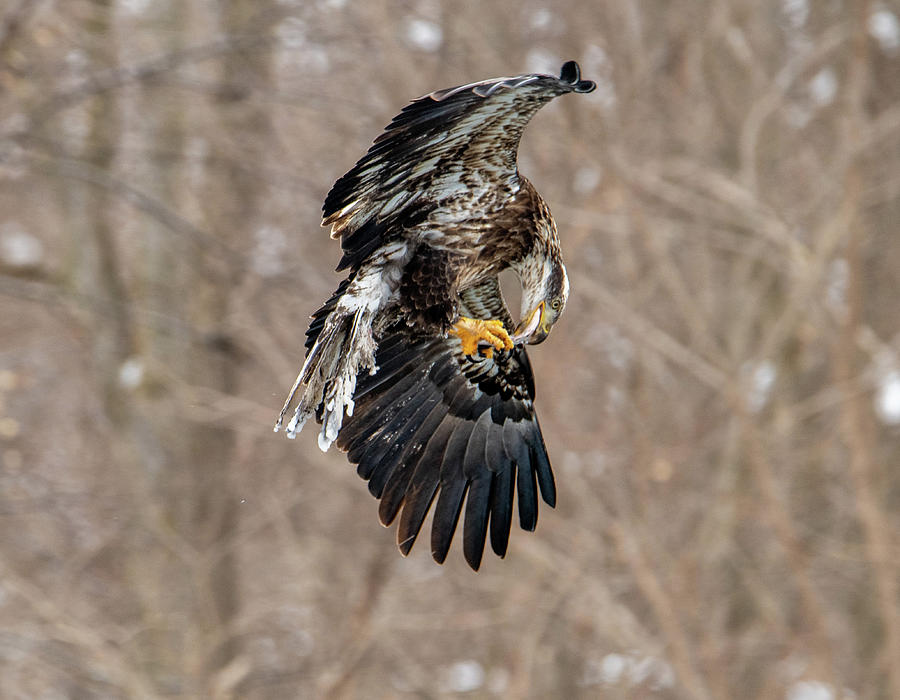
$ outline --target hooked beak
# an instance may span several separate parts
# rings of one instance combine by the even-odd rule
[[[545,315],[545,303],[542,301],[524,318],[516,328],[511,339],[516,344],[522,343],[537,344],[543,341],[549,333],[549,330],[543,322]]]

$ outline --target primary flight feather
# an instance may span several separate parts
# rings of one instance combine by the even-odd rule
[[[471,568],[478,569],[488,535],[494,552],[505,555],[516,500],[520,527],[533,531],[537,518],[537,493],[551,506],[555,505],[555,483],[534,406],[534,381],[524,345],[543,342],[562,312],[568,296],[568,281],[554,221],[544,200],[517,170],[517,150],[522,131],[538,109],[558,95],[593,91],[595,83],[581,79],[578,64],[569,60],[558,76],[531,74],[493,79],[434,92],[410,103],[398,114],[354,167],[334,184],[323,205],[323,222],[341,242],[343,254],[337,269],[349,271],[345,281],[314,315],[306,336],[306,359],[276,424],[276,431],[298,398],[285,432],[293,438],[311,416],[320,423],[319,446],[325,451],[333,443],[345,451],[380,502],[379,518],[387,526],[399,515],[398,544],[405,555],[409,552],[433,503],[431,550],[435,560],[443,563],[464,508],[463,553]],[[506,268],[515,271],[523,287],[521,321],[515,330],[497,279]]]

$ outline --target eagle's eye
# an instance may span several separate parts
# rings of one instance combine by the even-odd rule
[[[561,301],[559,298],[555,298],[557,299],[552,300],[550,305],[551,307],[554,311],[558,311],[560,309],[561,305]]]

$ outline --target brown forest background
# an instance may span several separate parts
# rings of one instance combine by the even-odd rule
[[[900,3],[802,0],[415,1],[285,0],[4,0],[0,27],[0,698],[550,698],[778,698],[806,700],[900,698],[900,27]],[[559,224],[574,290],[565,317],[549,342],[533,350],[540,413],[560,488],[559,507],[543,510],[535,535],[515,530],[506,560],[487,555],[480,573],[468,571],[456,543],[444,568],[431,563],[426,541],[404,560],[376,517],[377,505],[341,453],[320,454],[310,433],[291,443],[270,429],[301,361],[306,318],[335,286],[338,247],[318,225],[322,197],[405,102],[436,88],[532,70],[555,71],[572,57],[600,87],[592,96],[562,98],[537,115],[522,144],[521,167],[548,200]]]

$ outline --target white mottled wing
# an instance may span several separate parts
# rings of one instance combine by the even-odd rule
[[[397,115],[357,164],[334,184],[323,205],[323,225],[331,226],[332,236],[341,238],[344,255],[337,269],[356,268],[375,250],[390,238],[423,222],[433,210],[453,199],[453,209],[474,216],[486,213],[484,193],[513,192],[518,184],[516,161],[518,145],[523,129],[539,108],[552,99],[568,92],[591,92],[596,84],[581,79],[578,65],[573,60],[564,64],[560,77],[538,74],[499,78],[438,91],[413,101]]]

